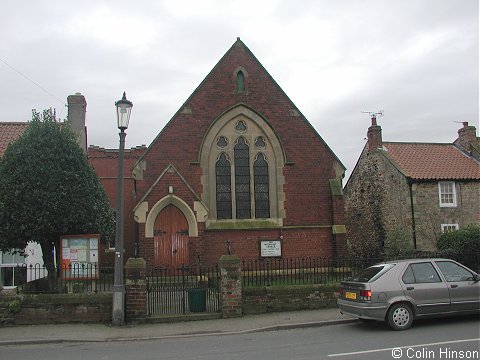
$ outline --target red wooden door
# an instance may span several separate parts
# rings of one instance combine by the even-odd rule
[[[154,230],[154,239],[155,267],[164,266],[176,269],[184,264],[188,264],[188,223],[183,213],[178,208],[173,205],[167,205],[158,215],[155,221]]]

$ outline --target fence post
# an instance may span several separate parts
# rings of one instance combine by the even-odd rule
[[[224,255],[219,259],[221,282],[221,305],[222,317],[225,318],[242,317],[242,294],[240,258],[234,255]]]
[[[146,322],[147,306],[146,268],[146,261],[142,258],[129,258],[125,265],[125,293],[126,321],[132,323],[141,323]]]

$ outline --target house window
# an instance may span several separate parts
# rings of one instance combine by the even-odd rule
[[[441,229],[443,234],[444,233],[457,230],[459,229],[459,225],[457,224],[441,224]]]
[[[26,281],[27,269],[25,265],[25,257],[17,253],[5,253],[0,252],[0,287],[10,288],[18,286],[24,284]]]
[[[455,182],[451,181],[446,181],[448,182],[440,182],[438,183],[439,193],[439,199],[440,207],[457,207]]]

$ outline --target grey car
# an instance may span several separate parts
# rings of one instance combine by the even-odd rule
[[[348,314],[362,319],[384,321],[394,330],[404,330],[409,328],[415,318],[430,316],[439,316],[455,314],[480,313],[480,276],[470,269],[455,261],[448,259],[415,259],[386,262],[372,266],[362,271],[348,280],[342,282],[338,300],[338,306],[342,314]]]

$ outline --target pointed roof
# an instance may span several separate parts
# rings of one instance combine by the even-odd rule
[[[393,142],[383,142],[383,148],[382,153],[406,176],[416,180],[480,180],[480,163],[473,158],[466,155],[451,143],[415,143]]]
[[[230,62],[238,56],[242,58],[241,52],[246,55],[256,63],[263,73],[272,83],[289,103],[292,111],[298,115],[313,132],[327,150],[343,169],[344,171],[346,169],[344,165],[323,139],[312,125],[298,109],[288,96],[268,72],[251,51],[238,36],[234,43],[227,51],[198,86],[168,122],[161,130],[149,146],[147,150],[137,163],[141,162],[148,154],[154,145],[177,117],[188,112],[189,111],[188,106],[199,92],[205,87],[209,85],[209,81],[216,76],[215,75],[226,63]],[[223,111],[227,108],[238,104],[242,100],[237,100],[221,111]],[[256,88],[255,92],[261,92],[261,88]],[[215,91],[215,89],[208,89],[208,91]],[[246,105],[251,106],[248,102]]]
[[[0,122],[0,157],[2,157],[5,151],[9,144],[13,143],[15,141],[21,136],[28,126],[29,122]]]

